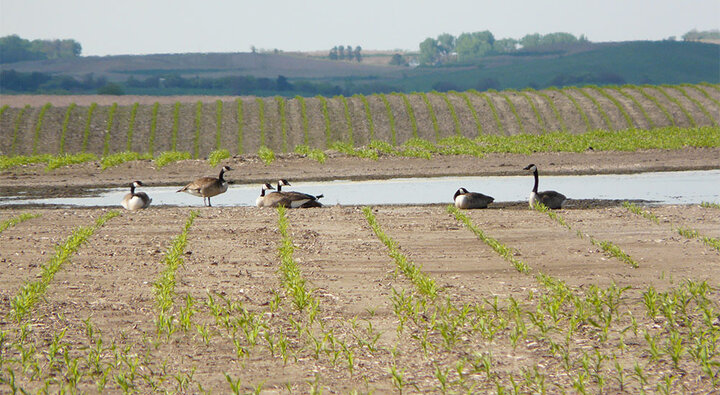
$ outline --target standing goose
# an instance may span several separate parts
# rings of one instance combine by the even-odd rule
[[[195,196],[203,197],[203,202],[204,204],[207,197],[207,206],[211,206],[210,198],[219,194],[226,192],[228,188],[228,183],[224,178],[224,173],[233,169],[227,166],[223,166],[217,178],[211,177],[202,177],[195,180],[176,192],[185,192]]]
[[[454,202],[456,207],[462,209],[478,209],[485,208],[494,201],[494,198],[480,193],[467,191],[463,186],[455,192],[454,197]]]
[[[256,202],[256,206],[259,207],[266,207],[265,200],[266,196],[267,198],[266,192],[267,190],[271,190],[275,189],[268,183],[264,183],[262,187],[260,196],[257,197]]]
[[[530,195],[529,204],[532,209],[537,203],[541,203],[551,209],[559,209],[566,200],[566,197],[561,193],[554,191],[546,191],[538,192],[538,171],[536,165],[531,164],[524,168],[524,170],[532,171],[534,176],[534,186]]]
[[[123,199],[121,203],[124,208],[128,210],[135,210],[147,208],[153,200],[144,192],[135,192],[135,188],[143,185],[141,181],[134,181],[130,185],[130,193],[126,194]]]

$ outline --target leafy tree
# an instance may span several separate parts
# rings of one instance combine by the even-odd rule
[[[441,56],[446,56],[455,51],[456,45],[456,38],[450,34],[444,33],[437,37],[438,50]]]
[[[28,40],[25,40],[16,35],[12,35],[0,38],[0,63],[8,63],[27,60],[45,59],[45,56],[41,53],[34,50]]]
[[[503,53],[511,53],[516,51],[517,40],[510,38],[506,38],[504,39],[499,39],[494,42],[493,47],[494,52],[502,54]]]
[[[493,49],[493,45],[495,41],[494,37],[490,31],[484,31],[483,32],[463,33],[457,38],[456,47],[458,55],[458,60],[464,61],[481,58]]]
[[[403,66],[407,66],[409,64],[408,63],[404,57],[398,53],[394,53],[389,63],[391,65]]]
[[[280,74],[277,78],[276,83],[277,89],[280,91],[292,90],[293,89],[293,85],[292,84],[288,82],[288,80],[285,76],[281,75]]]
[[[355,61],[360,62],[362,61],[362,57],[361,52],[362,48],[360,46],[356,46],[354,52]]]
[[[332,48],[329,53],[329,58],[332,60],[337,60],[338,58],[338,47],[336,46]]]
[[[124,91],[120,85],[115,83],[108,83],[103,86],[97,89],[97,93],[101,95],[123,95]]]
[[[338,49],[338,57],[340,60],[344,60],[345,58],[345,50],[343,45],[341,45],[337,47]]]
[[[438,61],[439,57],[439,46],[436,40],[431,38],[427,38],[422,42],[420,44],[420,50],[419,61],[421,64],[430,65],[434,64]]]
[[[354,55],[353,48],[349,45],[347,46],[346,47],[346,52],[345,50],[346,56],[346,57],[348,60],[352,60],[354,59]]]

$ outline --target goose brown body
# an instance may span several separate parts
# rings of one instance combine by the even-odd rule
[[[223,193],[227,191],[228,187],[228,183],[224,178],[224,173],[232,169],[227,166],[223,166],[217,178],[213,177],[202,177],[195,180],[176,192],[184,192],[196,196],[203,197],[203,203],[205,203],[205,199],[207,199],[207,205],[211,206],[210,198]]]
[[[456,207],[462,209],[478,209],[485,208],[494,201],[494,198],[480,193],[474,192],[470,192],[466,189],[461,187],[455,192],[454,197],[454,202]]]
[[[539,181],[537,165],[531,164],[524,168],[524,170],[532,171],[534,176],[534,186],[529,198],[529,205],[532,209],[536,204],[541,203],[551,209],[560,209],[566,200],[566,196],[558,192],[550,190],[550,191],[537,192]]]

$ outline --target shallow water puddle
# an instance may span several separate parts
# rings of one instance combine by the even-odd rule
[[[533,177],[529,175],[519,176],[409,178],[364,181],[296,182],[287,190],[296,190],[316,195],[324,194],[322,201],[325,205],[362,205],[451,203],[453,194],[459,187],[493,196],[496,202],[511,202],[526,201],[533,185]],[[585,200],[641,200],[664,204],[695,204],[703,202],[720,202],[720,170],[703,171],[663,172],[614,175],[553,176],[540,175],[539,190],[555,190],[564,194],[570,199]],[[19,196],[0,196],[0,205],[27,205],[34,204],[88,206],[118,206],[128,187],[94,190],[93,197],[26,199]],[[253,206],[260,191],[260,185],[233,184],[226,193],[212,198],[213,206]],[[143,187],[138,189],[149,194],[153,200],[152,205],[202,206],[202,198],[176,192],[178,187]]]

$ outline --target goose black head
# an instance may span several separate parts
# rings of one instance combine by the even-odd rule
[[[468,193],[467,188],[466,190],[463,186],[456,191],[454,195],[454,199],[458,197],[460,195]]]
[[[531,171],[536,171],[537,169],[536,165],[534,164],[530,164],[523,169],[533,172]]]
[[[285,179],[281,179],[279,180],[278,181],[278,185],[283,186],[291,186],[291,184]]]

